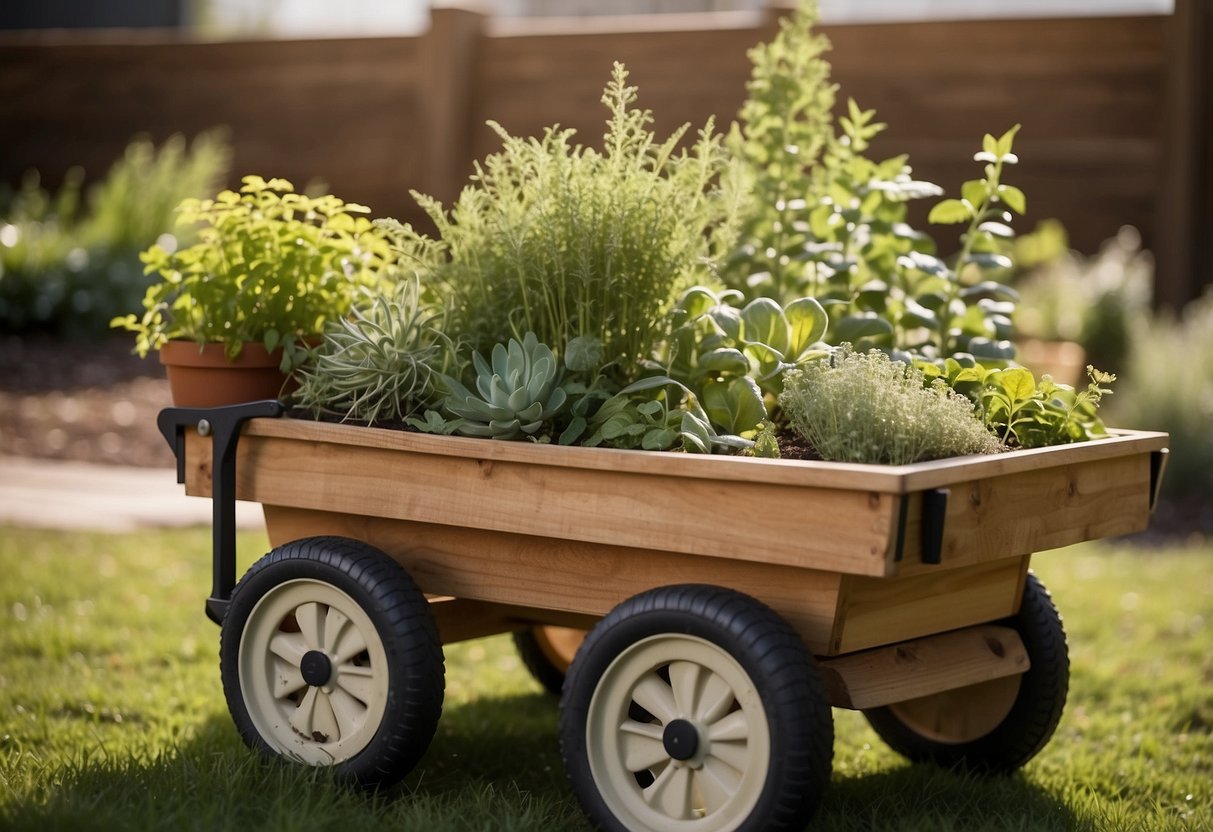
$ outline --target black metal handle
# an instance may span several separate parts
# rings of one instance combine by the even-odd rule
[[[177,462],[177,482],[185,482],[185,431],[193,427],[201,436],[210,436],[212,443],[212,497],[213,583],[211,595],[206,602],[207,616],[216,623],[221,623],[236,582],[236,532],[235,513],[236,491],[236,451],[238,439],[244,423],[253,418],[279,417],[286,411],[283,403],[275,399],[209,408],[165,408],[157,417],[158,428],[173,451]]]

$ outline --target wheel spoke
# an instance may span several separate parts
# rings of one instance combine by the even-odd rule
[[[344,739],[350,736],[356,731],[363,721],[367,710],[365,706],[348,693],[340,688],[336,688],[329,696],[329,701],[338,727],[339,739]]]
[[[700,683],[703,672],[703,668],[698,663],[687,661],[677,661],[669,664],[669,674],[674,701],[678,710],[678,715],[683,718],[692,718],[696,714]]]
[[[330,607],[326,616],[324,630],[325,650],[337,664],[343,663],[367,650],[368,644],[360,629],[345,615],[335,607]]]
[[[316,706],[316,700],[319,693],[318,688],[309,687],[302,701],[291,715],[289,722],[293,729],[303,737],[311,738],[313,730],[313,717]]]
[[[703,767],[696,772],[695,780],[707,813],[711,814],[723,807],[738,790],[741,780],[740,774],[733,768],[710,756],[705,759]]]
[[[637,772],[650,769],[670,758],[662,740],[662,732],[660,726],[636,722],[629,720],[620,727],[619,742],[623,752],[623,762],[628,771]]]
[[[707,732],[708,738],[714,742],[719,741],[736,741],[748,739],[750,733],[748,719],[743,711],[738,710],[730,713],[709,726]]]
[[[644,675],[635,686],[632,692],[632,699],[648,712],[653,715],[663,723],[667,723],[678,717],[674,696],[669,685],[664,682],[656,673],[651,672]]]
[[[278,631],[271,637],[269,644],[269,651],[293,666],[298,667],[307,648],[303,637],[298,633],[291,633]]]
[[[295,617],[300,629],[300,633],[307,647],[311,649],[322,649],[324,644],[323,637],[323,611],[320,604],[313,602],[309,602],[300,605],[295,611]]]
[[[744,772],[749,762],[747,745],[743,742],[713,740],[709,752],[709,757],[716,759],[740,772]]]
[[[692,815],[692,802],[690,769],[681,765],[669,765],[643,793],[646,801],[669,817],[675,819],[690,819]]]
[[[703,684],[699,700],[699,706],[695,716],[701,723],[711,725],[724,717],[732,706],[735,700],[735,694],[732,688],[726,680],[716,673],[709,673]]]
[[[374,680],[374,669],[370,667],[348,664],[338,667],[336,685],[354,698],[364,704],[369,705],[373,699],[375,687]]]
[[[274,660],[274,687],[273,694],[276,699],[282,699],[288,697],[307,686],[300,672],[298,665],[290,662],[279,660]]]

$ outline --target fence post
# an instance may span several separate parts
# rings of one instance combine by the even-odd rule
[[[1199,296],[1204,286],[1213,282],[1205,250],[1213,236],[1213,107],[1209,98],[1213,93],[1213,11],[1205,0],[1176,0],[1167,35],[1166,122],[1162,127],[1162,180],[1158,198],[1155,297],[1155,304],[1177,309]]]
[[[457,194],[471,169],[472,155],[472,118],[479,46],[484,34],[486,16],[473,2],[462,7],[438,6],[431,9],[430,29],[421,39],[420,50],[421,103],[424,170],[422,190],[448,204]]]

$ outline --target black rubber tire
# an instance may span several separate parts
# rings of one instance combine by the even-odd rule
[[[1054,733],[1063,712],[1068,692],[1069,672],[1068,650],[1061,618],[1044,586],[1033,574],[1028,574],[1021,607],[1016,615],[999,623],[1017,630],[1028,653],[1031,667],[1021,678],[1019,690],[1008,714],[994,729],[985,735],[963,743],[945,743],[924,737],[905,724],[889,706],[863,712],[877,733],[891,748],[912,761],[931,763],[946,767],[962,767],[974,771],[994,774],[1009,773],[1023,766],[1044,748]]]
[[[549,693],[559,697],[562,692],[564,682],[572,656],[568,656],[568,662],[554,662],[541,643],[544,628],[540,626],[515,631],[512,635],[515,648],[523,664],[531,674]]]
[[[342,778],[366,786],[388,785],[404,777],[416,764],[431,743],[441,713],[444,693],[444,657],[428,602],[404,569],[386,554],[364,542],[338,537],[315,537],[288,543],[263,556],[239,581],[222,622],[220,648],[222,682],[229,710],[244,742],[269,758],[297,759],[297,752],[284,752],[279,741],[263,735],[249,711],[251,695],[246,696],[241,683],[241,644],[252,615],[264,598],[275,597],[300,585],[325,593],[329,586],[345,594],[367,616],[385,656],[386,674],[376,677],[386,681],[386,692],[375,695],[383,712],[376,725],[370,716],[361,737],[374,733],[362,748],[347,758],[312,764],[333,766]],[[258,612],[253,620],[268,623],[255,625],[276,631],[275,615]],[[274,719],[282,731],[293,730],[283,726],[281,713],[263,714],[262,719]],[[261,659],[251,654],[244,661],[254,674]],[[369,650],[356,660],[371,667]],[[319,697],[319,686],[307,685],[303,690]],[[322,744],[305,737],[302,742],[321,750]]]
[[[726,823],[694,827],[735,832],[803,829],[815,811],[830,778],[833,753],[833,715],[813,658],[801,639],[779,615],[755,599],[736,591],[707,585],[680,585],[650,590],[619,604],[591,631],[569,670],[560,707],[561,751],[567,773],[586,815],[598,829],[616,832],[652,828],[638,816],[619,818],[608,806],[592,770],[590,744],[604,739],[588,737],[591,703],[604,676],[622,654],[660,638],[677,639],[687,636],[707,642],[737,663],[748,678],[749,691],[757,691],[770,740],[766,777],[748,814]],[[639,708],[628,690],[629,717],[661,725],[668,735],[669,724]],[[636,793],[645,788],[640,777],[654,777],[649,769],[633,771],[624,764],[618,771],[637,778]],[[673,756],[653,767],[672,765]],[[665,681],[669,683],[670,664],[665,666]]]

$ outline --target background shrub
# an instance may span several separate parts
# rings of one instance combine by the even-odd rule
[[[149,139],[134,140],[104,179],[85,189],[83,170],[72,169],[59,190],[53,194],[43,189],[37,172],[28,173],[20,189],[0,193],[0,330],[16,333],[44,332],[75,337],[100,336],[107,331],[109,319],[137,307],[148,283],[137,253],[159,240],[169,248],[178,242],[168,234],[174,223],[174,207],[185,197],[200,197],[217,189],[227,174],[231,152],[225,137],[219,130],[198,135],[192,142],[177,134],[157,148]]]

